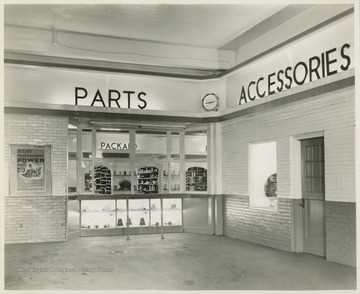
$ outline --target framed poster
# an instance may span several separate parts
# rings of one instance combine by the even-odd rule
[[[51,195],[51,146],[47,145],[10,145],[10,195],[30,195],[34,196],[41,195]]]

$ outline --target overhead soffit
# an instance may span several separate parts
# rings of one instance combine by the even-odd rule
[[[284,7],[284,5],[237,5],[231,4],[223,5],[219,4],[205,5],[177,5],[171,4],[153,5],[113,5],[108,4],[104,5],[4,5],[4,20],[6,25],[18,25],[26,27],[34,27],[51,29],[53,27],[59,30],[64,30],[145,41],[157,43],[174,44],[186,46],[193,46],[217,49],[246,30],[270,16]]]
[[[241,61],[253,58],[252,54],[261,50],[262,54],[268,54],[272,47],[279,46],[275,38],[269,41],[266,36],[280,30],[283,26],[293,22],[297,27],[310,22],[315,25],[314,19],[319,19],[319,5],[200,5],[145,5],[4,5],[5,39],[5,63],[11,63],[57,67],[65,67],[114,72],[129,72],[191,78],[210,78],[217,77],[237,67],[236,60],[231,60],[231,55],[227,54],[227,68],[222,68],[220,60],[224,56],[221,52],[241,52]],[[6,31],[13,27],[25,30],[29,28],[48,31],[50,36],[52,28],[62,31],[76,33],[75,41],[89,47],[88,53],[93,49],[84,41],[90,36],[101,36],[105,46],[107,40],[116,39],[122,44],[127,43],[141,45],[136,47],[137,52],[146,51],[148,59],[131,59],[130,55],[123,57],[128,59],[102,59],[107,54],[77,55],[71,56],[71,49],[65,56],[59,51],[52,51],[52,46],[39,48],[35,52],[29,49],[34,43],[32,38],[30,43],[21,44],[21,50],[7,46]],[[352,5],[324,5],[324,16],[330,18],[352,9]],[[157,48],[164,48],[163,53],[178,47],[173,56],[177,60],[176,64],[170,62],[172,52],[169,52],[169,58],[151,58],[149,48],[155,48],[153,52],[157,52]],[[210,66],[202,68],[200,61],[201,51],[205,57],[209,56],[215,60]],[[251,50],[249,43],[260,44],[262,39],[266,40],[261,47]],[[188,63],[181,63],[182,54],[188,59]],[[238,51],[245,46],[246,50]],[[304,33],[308,28],[304,25]],[[286,35],[280,37],[286,40]]]

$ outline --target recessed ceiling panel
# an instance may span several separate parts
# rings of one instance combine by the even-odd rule
[[[29,27],[55,28],[59,30],[67,30],[111,36],[171,44],[212,48],[219,48],[284,7],[286,5],[251,5],[223,4],[183,5],[164,4],[160,5],[138,5],[114,5],[110,4],[98,5],[46,5],[42,4],[32,5],[8,5],[4,5],[4,24],[18,25]]]

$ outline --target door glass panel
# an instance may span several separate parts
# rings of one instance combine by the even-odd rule
[[[311,161],[312,159],[312,150],[311,146],[307,146],[306,148],[305,146],[306,161]]]
[[[314,168],[313,173],[314,171],[313,176],[318,177],[321,175],[321,170],[320,172],[321,166],[321,162],[314,162],[313,165]]]
[[[319,146],[313,146],[313,156],[312,160],[317,161],[321,160],[320,159],[320,155]]]
[[[307,192],[311,192],[313,191],[312,186],[312,178],[306,178],[306,190]]]
[[[312,162],[307,162],[306,165],[306,176],[312,176]]]
[[[317,177],[315,177],[314,179],[313,177],[314,185],[314,192],[321,192],[321,179]]]

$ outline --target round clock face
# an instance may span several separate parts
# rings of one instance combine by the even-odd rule
[[[212,93],[205,95],[205,96],[202,101],[202,106],[204,110],[209,111],[217,111],[219,107],[219,98],[213,93]]]

